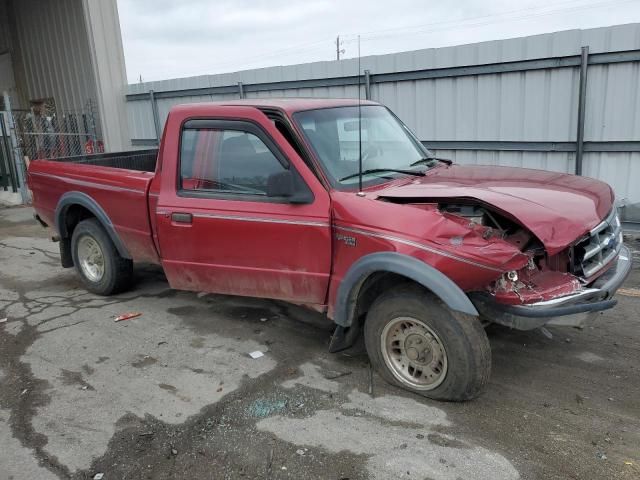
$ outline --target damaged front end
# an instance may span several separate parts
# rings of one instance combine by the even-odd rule
[[[470,283],[471,274],[457,271],[450,275],[466,292],[485,321],[523,330],[534,329],[546,324],[579,326],[584,320],[587,314],[612,308],[617,302],[611,298],[631,271],[631,255],[622,242],[621,226],[614,208],[597,227],[563,247],[554,237],[547,237],[544,242],[532,231],[551,230],[538,215],[531,229],[526,224],[534,220],[517,218],[495,207],[469,198],[451,199],[435,199],[385,196],[383,200],[439,213],[439,220],[432,222],[428,233],[430,240],[439,245],[444,246],[472,261],[481,263],[498,272],[489,277],[474,276]],[[566,236],[564,225],[555,225]]]
[[[433,265],[451,278],[464,290],[486,320],[521,329],[531,329],[547,323],[576,323],[575,314],[605,310],[616,304],[612,297],[631,270],[631,256],[622,243],[621,227],[615,207],[615,198],[609,186],[597,180],[554,173],[503,167],[453,166],[433,170],[431,174],[404,184],[395,184],[380,190],[378,198],[388,202],[416,207],[438,213],[424,237],[468,260],[468,264],[484,264],[488,273],[483,275],[459,266],[446,271],[439,265]]]
[[[602,223],[562,251],[550,256],[542,244],[532,235],[522,228],[507,227],[498,229],[504,239],[521,247],[521,251],[529,257],[527,265],[517,270],[507,271],[481,291],[470,293],[470,297],[485,320],[522,330],[529,330],[548,324],[571,326],[581,326],[589,313],[601,311],[611,308],[617,303],[612,297],[631,271],[631,255],[622,242],[621,225],[614,209]],[[488,221],[499,227],[505,220],[481,207],[456,207],[458,216],[469,218],[465,213],[472,211],[479,213],[484,210],[484,215],[476,215],[475,221],[486,225]],[[443,210],[452,211],[451,206],[445,206]]]

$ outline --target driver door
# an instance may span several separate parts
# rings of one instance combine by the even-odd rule
[[[328,194],[269,120],[256,110],[259,122],[223,118],[199,119],[185,122],[181,128],[177,176],[173,188],[163,188],[158,201],[156,216],[162,263],[172,288],[217,293],[271,298],[310,304],[324,304],[326,295],[331,263],[331,245]],[[302,187],[310,190],[307,203],[292,203],[290,198],[268,196],[269,179],[289,169]]]

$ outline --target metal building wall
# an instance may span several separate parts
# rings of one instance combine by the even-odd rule
[[[0,0],[0,54],[2,54],[9,51],[11,47],[11,40],[9,30],[8,14],[6,0]]]
[[[362,70],[369,70],[375,80],[371,86],[371,98],[387,105],[415,131],[420,139],[439,148],[437,153],[461,163],[507,165],[571,172],[575,170],[579,65],[574,62],[582,46],[589,46],[592,55],[616,52],[613,56],[624,56],[623,60],[602,58],[588,67],[585,131],[585,142],[608,142],[595,146],[595,150],[625,149],[630,151],[586,151],[583,160],[583,174],[607,181],[626,202],[626,218],[640,222],[640,121],[639,71],[640,67],[640,23],[587,30],[574,30],[520,38],[362,58]],[[130,85],[127,97],[131,132],[134,143],[145,144],[156,137],[148,91],[154,89],[161,127],[171,105],[181,103],[239,98],[239,81],[246,97],[292,96],[357,97],[357,60],[351,59],[244,71],[222,75],[204,76]],[[472,74],[493,63],[493,73]],[[530,65],[539,59],[545,59],[545,68]],[[429,72],[437,72],[436,78],[429,78]],[[399,73],[396,81],[389,75]],[[506,142],[516,142],[512,148]]]
[[[16,49],[19,54],[14,56],[16,80],[22,102],[27,107],[30,100],[55,97],[57,108],[63,110],[79,110],[85,108],[89,98],[96,102],[96,91],[91,62],[89,45],[81,0],[57,0],[53,2],[46,0],[21,0],[12,2],[15,24]]]
[[[82,0],[82,6],[88,39],[87,46],[90,53],[91,66],[97,94],[96,98],[101,121],[103,138],[106,148],[111,151],[115,151],[128,149],[131,145],[128,126],[125,99],[127,84],[124,54],[116,0]]]
[[[30,101],[54,97],[57,110],[61,112],[97,112],[96,121],[101,139],[108,150],[121,150],[130,148],[130,137],[126,120],[127,115],[125,101],[127,84],[123,49],[116,0],[0,0],[0,54],[6,49],[11,52],[18,95],[13,108],[29,109]]]

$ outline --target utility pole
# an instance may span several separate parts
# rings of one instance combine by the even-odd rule
[[[335,45],[336,43],[336,60],[340,61],[340,55],[345,53],[345,49],[342,49],[340,48],[341,44],[340,37],[339,34],[336,38]]]

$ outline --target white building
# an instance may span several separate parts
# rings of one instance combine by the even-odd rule
[[[126,149],[131,143],[126,121],[125,91],[127,85],[124,58],[116,0],[0,0],[0,94],[7,91],[13,111],[21,112],[44,108],[49,116],[54,112],[60,117],[69,113],[94,115],[92,129],[108,151]],[[0,100],[0,110],[6,109],[5,101]]]

